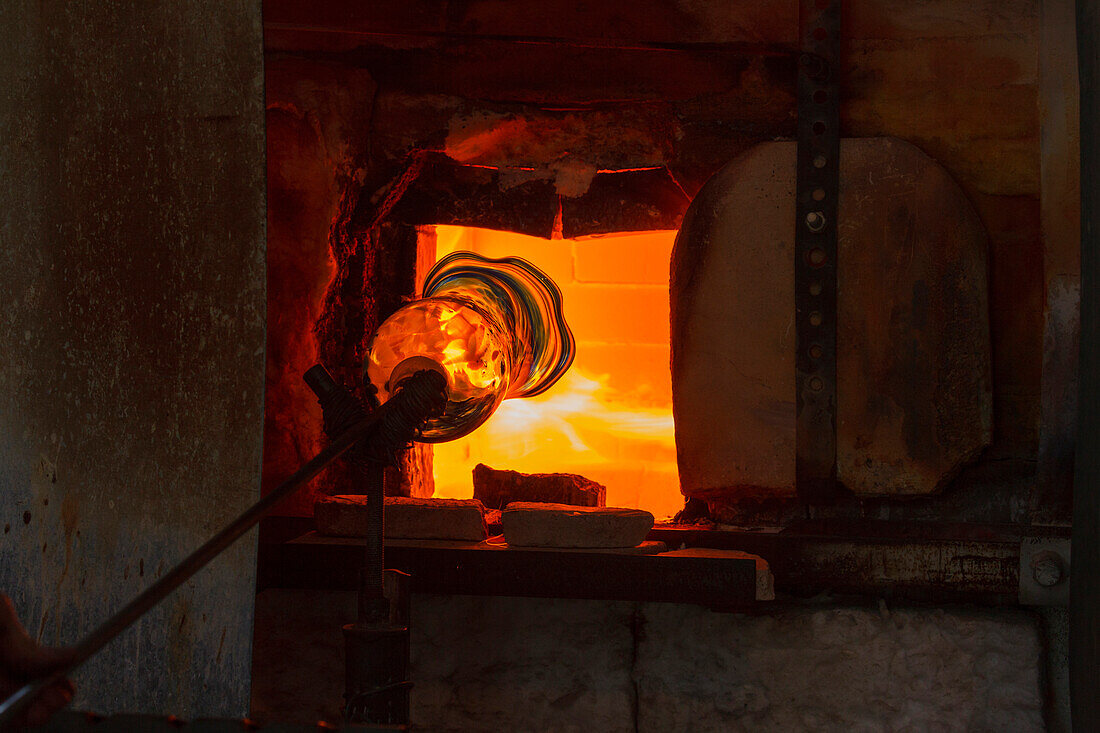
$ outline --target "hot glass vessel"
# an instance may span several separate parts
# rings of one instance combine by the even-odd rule
[[[535,396],[549,389],[569,368],[575,352],[574,338],[563,316],[561,291],[547,275],[526,260],[515,257],[491,259],[469,252],[455,252],[438,261],[426,278],[423,298],[404,305],[379,326],[371,341],[365,363],[366,376],[385,402],[403,379],[421,369],[435,369],[446,376],[449,393],[445,411],[425,425],[418,440],[425,442],[446,442],[466,435],[486,421],[504,399]]]

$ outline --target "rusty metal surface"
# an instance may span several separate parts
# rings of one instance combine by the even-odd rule
[[[1077,360],[1080,322],[1079,315],[1081,258],[1079,91],[1073,1],[1067,0],[1040,4],[1038,58],[1040,146],[1040,203],[1039,220],[1042,234],[1045,286],[1037,482],[1031,501],[1032,521],[1038,524],[1069,524],[1072,514],[1073,461],[1077,422]]]
[[[411,541],[387,546],[387,564],[411,575],[411,593],[430,593],[693,603],[722,608],[750,607],[756,604],[756,560],[718,556],[713,557],[627,554],[613,552],[540,549],[513,549],[484,544],[440,541]],[[310,534],[288,543],[266,545],[260,553],[260,587],[332,589],[355,590],[363,558],[360,538],[328,538]]]
[[[264,141],[260,7],[256,2],[44,3],[18,1],[0,3],[0,128],[5,133],[0,158],[5,184],[0,192],[0,521],[0,588],[9,593],[32,636],[48,644],[75,642],[258,497],[264,384]],[[77,672],[77,705],[108,712],[125,709],[193,715],[240,715],[247,711],[255,548],[246,540],[233,548]]]
[[[798,103],[794,241],[795,361],[795,483],[799,498],[811,504],[828,504],[835,499],[837,487],[837,348],[838,210],[840,174],[839,54],[841,25],[841,0],[800,0],[800,28],[802,47],[797,81]]]
[[[1048,283],[1045,330],[1044,334],[1041,418],[1035,485],[1029,500],[1031,519],[1036,524],[1050,525],[1055,524],[1068,525],[1072,518],[1073,486],[1073,469],[1077,433],[1078,385],[1077,362],[1079,347],[1080,311],[1080,277],[1057,276]]]
[[[1019,585],[1019,559],[1023,527],[1010,525],[981,525],[950,523],[829,520],[798,523],[782,531],[721,531],[670,526],[656,527],[649,537],[669,544],[736,549],[759,555],[768,561],[774,575],[776,592],[802,597],[823,593],[866,595],[930,602],[973,602],[998,605],[1016,605]],[[1056,538],[1065,532],[1054,530]]]
[[[658,527],[648,537],[672,547],[693,547],[743,551],[766,559],[774,575],[776,592],[800,598],[825,593],[933,602],[971,602],[996,605],[1017,604],[1020,537],[991,530],[953,537],[941,533],[898,535],[888,532],[862,532],[849,536],[820,533],[727,531]],[[388,562],[413,576],[412,591],[457,594],[619,599],[694,603],[724,609],[751,603],[739,577],[727,577],[728,566],[698,558],[698,566],[668,564],[686,558],[652,557],[425,547],[389,547]],[[303,539],[292,543],[261,546],[260,587],[355,589],[361,562],[361,544]]]
[[[740,530],[658,524],[647,539],[662,542],[670,548],[691,547],[743,551],[762,557],[770,563],[777,592],[801,597],[827,591],[864,596],[883,596],[916,601],[951,602],[973,602],[998,605],[1015,605],[1018,601],[1020,546],[1026,536],[1065,540],[1068,528],[1047,528],[1041,536],[1025,525],[945,521],[892,521],[857,519],[823,519],[800,521],[784,529]],[[285,544],[313,530],[312,524],[306,519],[273,517],[263,525],[266,539],[260,549],[260,587],[294,587],[303,583],[317,583],[310,587],[355,588],[354,568],[327,565],[324,553]],[[391,548],[390,561],[397,552],[413,563],[415,551]]]

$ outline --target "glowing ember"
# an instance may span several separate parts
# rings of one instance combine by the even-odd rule
[[[671,377],[669,369],[668,272],[674,232],[652,232],[597,239],[550,241],[509,233],[437,226],[437,257],[468,249],[488,257],[519,256],[530,261],[554,279],[564,292],[565,316],[577,339],[576,356],[570,371],[549,390],[533,398],[504,401],[486,424],[465,438],[433,446],[437,497],[469,498],[472,494],[472,469],[477,463],[530,473],[561,472],[580,473],[607,486],[607,504],[643,508],[662,518],[683,507],[677,472],[671,401]]]

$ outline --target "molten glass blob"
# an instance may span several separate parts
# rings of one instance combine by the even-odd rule
[[[469,252],[455,252],[437,262],[426,278],[423,299],[408,303],[381,324],[372,339],[366,361],[366,375],[385,402],[402,378],[422,368],[434,368],[444,372],[448,382],[448,403],[442,415],[429,421],[419,439],[425,442],[443,442],[465,436],[486,421],[505,398],[536,396],[554,384],[566,372],[574,356],[574,339],[563,317],[561,292],[547,275],[521,258],[488,259]]]

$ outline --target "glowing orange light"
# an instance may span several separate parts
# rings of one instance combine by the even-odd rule
[[[373,342],[368,364],[368,374],[378,382],[385,382],[384,375],[389,375],[400,362],[411,356],[422,355],[440,362],[455,382],[449,386],[451,392],[467,399],[495,389],[503,378],[503,348],[500,334],[493,334],[480,314],[461,302],[441,298],[433,301],[425,301],[420,308],[400,311],[380,329]],[[380,396],[385,399],[391,396],[387,393]]]
[[[565,316],[577,340],[576,356],[570,370],[556,385],[537,397],[504,401],[486,424],[465,438],[433,446],[437,497],[469,498],[472,494],[472,469],[477,463],[530,473],[576,472],[606,485],[608,505],[644,508],[663,518],[683,507],[677,474],[671,402],[671,378],[669,368],[668,273],[674,232],[648,232],[610,237],[554,241],[489,230],[436,226],[437,259],[457,250],[468,250],[490,257],[519,256],[530,261],[554,279],[564,293]],[[456,337],[445,349],[461,349]]]

